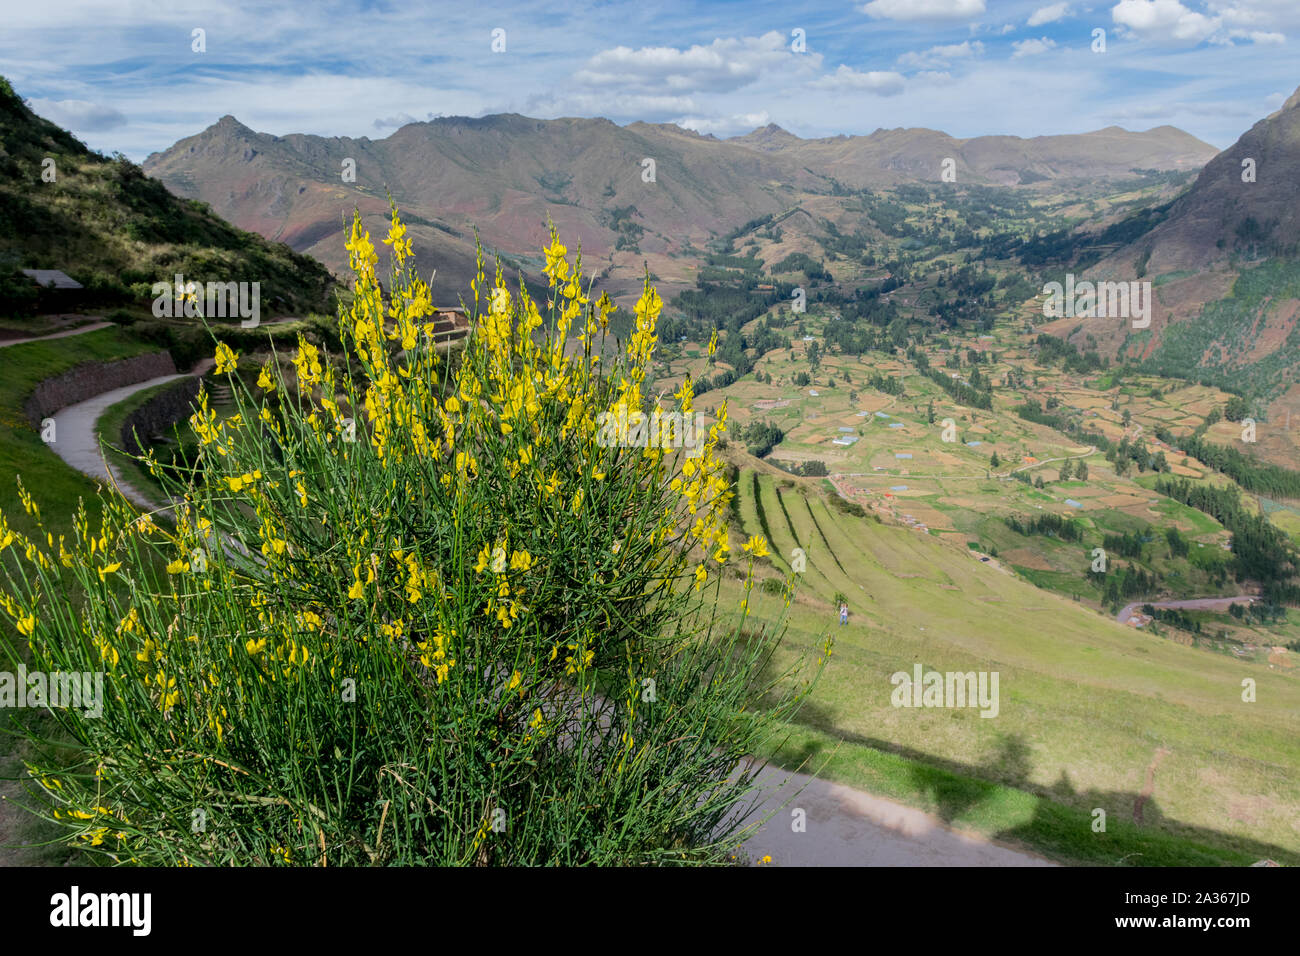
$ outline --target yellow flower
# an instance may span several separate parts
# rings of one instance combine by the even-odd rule
[[[299,334],[299,351],[294,360],[299,382],[299,389],[319,383],[323,376],[323,370],[319,356],[319,350]]]
[[[219,343],[215,352],[215,371],[220,374],[228,373],[234,370],[237,364],[238,354],[234,352],[224,343]]]
[[[277,387],[274,379],[270,373],[270,364],[268,363],[261,368],[257,382],[257,386],[267,391],[274,391]]]
[[[764,536],[760,535],[755,535],[750,537],[743,547],[743,551],[752,552],[754,556],[760,558],[770,555],[767,542]]]

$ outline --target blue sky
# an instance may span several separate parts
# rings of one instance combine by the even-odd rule
[[[603,116],[618,122],[672,122],[724,137],[774,122],[803,137],[869,133],[877,128],[928,127],[963,137],[996,133],[1025,136],[1084,131],[1115,125],[1137,130],[1171,124],[1224,148],[1300,86],[1295,45],[1300,41],[1300,0],[879,0],[801,5],[767,0],[725,0],[692,4],[651,0],[578,0],[551,10],[534,3],[392,3],[381,0],[269,4],[235,0],[64,0],[20,5],[10,0],[0,32],[0,70],[39,113],[69,128],[94,148],[140,159],[231,114],[260,132],[385,137],[403,123],[438,116],[516,112],[538,117]],[[492,52],[493,30],[504,30],[505,51]],[[206,51],[194,52],[193,30],[203,29]],[[1105,31],[1105,52],[1092,50],[1097,29]]]

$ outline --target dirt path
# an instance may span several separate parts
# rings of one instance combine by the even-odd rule
[[[1236,596],[1200,598],[1180,600],[1158,601],[1137,601],[1126,606],[1117,613],[1116,620],[1125,624],[1133,617],[1136,610],[1148,604],[1157,609],[1181,609],[1223,611],[1234,604],[1252,604],[1260,599],[1255,595],[1240,595]]]
[[[749,819],[760,819],[767,811],[776,813],[744,846],[754,862],[769,854],[777,866],[1054,866],[1049,860],[990,841],[981,835],[956,831],[931,814],[850,787],[768,766],[759,772],[756,780],[766,794]],[[805,811],[806,830],[795,832],[793,809]]]
[[[70,466],[98,481],[112,480],[127,498],[137,505],[151,511],[158,509],[160,505],[126,482],[117,468],[107,462],[101,450],[95,423],[112,406],[141,390],[187,377],[186,372],[155,378],[103,393],[89,400],[66,407],[53,415],[55,426],[55,440],[49,446]]]
[[[31,342],[50,340],[84,334],[106,328],[114,327],[114,323],[108,322],[96,322],[46,335],[0,341],[0,348],[8,347]]]
[[[1140,825],[1143,823],[1143,809],[1146,802],[1154,793],[1156,770],[1164,758],[1173,752],[1169,749],[1162,747],[1156,750],[1151,764],[1147,767],[1144,787],[1135,801],[1133,813],[1133,822]]]

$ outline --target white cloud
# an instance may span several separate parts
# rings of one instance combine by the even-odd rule
[[[1207,7],[1212,14],[1223,19],[1225,24],[1239,29],[1277,29],[1283,27],[1300,27],[1300,5],[1293,0],[1208,0]]]
[[[672,47],[644,47],[637,49],[620,46],[597,53],[573,77],[583,86],[639,91],[649,93],[730,92],[752,83],[765,74],[779,68],[813,70],[820,66],[820,53],[792,54],[787,36],[775,30],[760,37],[718,38],[708,45],[695,45],[683,50]]]
[[[1185,7],[1180,0],[1120,0],[1112,10],[1112,17],[1115,23],[1129,28],[1139,34],[1163,42],[1196,43],[1209,38],[1217,31],[1222,21],[1217,17],[1209,17]]]
[[[1267,32],[1261,31],[1251,31],[1248,35],[1252,42],[1257,44],[1274,45],[1285,44],[1286,38],[1282,33],[1274,31]]]
[[[1056,42],[1046,36],[1039,39],[1029,39],[1013,42],[1014,53],[1012,55],[1012,59],[1028,56],[1040,55],[1056,47]]]
[[[384,118],[375,118],[373,125],[376,130],[381,130],[399,127],[413,123],[417,121],[414,117],[404,112],[401,112],[393,116]]]
[[[679,126],[704,134],[712,134],[723,137],[750,132],[771,124],[771,116],[765,111],[717,117],[703,117],[687,116],[676,118],[671,121]]]
[[[1063,1],[1039,8],[1027,20],[1027,26],[1034,27],[1058,21],[1070,14],[1069,4]]]
[[[27,103],[33,111],[58,125],[75,131],[106,131],[127,125],[127,117],[115,108],[77,99],[53,100],[34,98]]]
[[[695,114],[700,110],[699,104],[690,96],[605,92],[566,92],[530,96],[521,107],[526,114],[546,117],[569,116],[611,116],[632,117],[649,121],[667,121],[672,115]]]
[[[869,92],[884,96],[895,95],[903,91],[906,81],[902,74],[892,71],[871,71],[861,72],[841,64],[834,74],[828,74],[809,84],[814,88],[845,91],[857,90]]]
[[[904,21],[921,20],[958,19],[984,14],[986,7],[985,0],[872,0],[858,9],[874,18]]]
[[[959,44],[941,45],[919,52],[910,52],[900,55],[897,62],[904,66],[918,68],[930,68],[946,66],[955,59],[963,59],[982,55],[984,47],[981,41],[968,41]]]

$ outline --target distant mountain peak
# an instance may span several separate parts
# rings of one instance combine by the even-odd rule
[[[1300,108],[1300,88],[1297,89],[1272,116],[1276,116],[1282,113],[1295,109]]]

